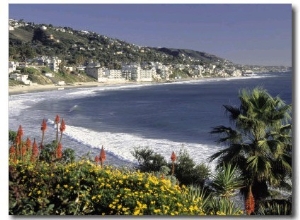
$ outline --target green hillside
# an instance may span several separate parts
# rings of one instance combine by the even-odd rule
[[[142,62],[160,62],[164,64],[191,64],[202,65],[223,61],[224,59],[202,52],[190,50],[162,48],[142,47],[117,39],[110,38],[100,34],[92,32],[85,32],[73,29],[69,27],[54,27],[51,25],[30,24],[30,25],[16,28],[9,33],[10,59],[20,61],[25,58],[21,52],[25,47],[31,48],[31,55],[26,57],[27,59],[33,56],[43,55],[50,56],[56,56],[64,60],[67,65],[78,65],[83,64],[92,59],[98,62],[104,67],[119,69],[121,63]]]

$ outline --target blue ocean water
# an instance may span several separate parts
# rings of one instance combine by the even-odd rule
[[[17,131],[19,124],[23,126],[24,132],[32,138],[41,139],[40,125],[44,117],[48,120],[48,128],[46,132],[46,141],[52,141],[55,137],[54,119],[57,113],[66,121],[67,128],[63,138],[63,146],[73,148],[79,157],[89,152],[92,158],[99,153],[99,147],[104,146],[108,155],[107,163],[123,165],[129,165],[136,162],[131,153],[135,147],[148,147],[161,154],[168,160],[173,150],[178,153],[183,149],[189,153],[197,163],[204,162],[212,154],[223,147],[215,143],[216,137],[209,134],[213,126],[230,124],[225,114],[223,104],[239,106],[238,93],[243,88],[252,89],[257,86],[261,86],[274,96],[278,96],[288,104],[292,103],[293,77],[291,73],[266,73],[252,77],[216,78],[160,84],[151,84],[121,85],[59,90],[13,95],[9,96],[9,129]]]

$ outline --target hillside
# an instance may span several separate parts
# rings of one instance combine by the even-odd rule
[[[36,24],[23,22],[28,25],[15,27],[14,30],[9,31],[10,60],[23,61],[24,57],[24,47],[30,47],[31,52],[26,55],[26,59],[41,55],[53,56],[54,55],[65,61],[69,65],[82,64],[92,59],[101,63],[102,66],[113,68],[118,68],[121,63],[140,62],[160,62],[164,64],[183,64],[206,65],[224,62],[224,59],[204,52],[189,50],[165,48],[141,47],[118,39],[114,39],[97,33],[84,31],[75,30],[69,27],[55,27],[50,24]]]

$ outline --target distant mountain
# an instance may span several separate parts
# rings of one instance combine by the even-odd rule
[[[190,57],[196,60],[199,60],[203,62],[224,62],[225,60],[225,59],[218,57],[214,55],[203,52],[196,51],[187,49],[180,49],[168,48],[162,47],[164,48],[152,48],[158,51],[160,51],[175,57],[187,58]]]

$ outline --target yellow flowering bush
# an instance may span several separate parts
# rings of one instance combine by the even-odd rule
[[[201,197],[188,197],[189,192],[189,188],[171,183],[170,180],[161,178],[149,173],[144,173],[122,169],[110,166],[101,167],[87,160],[83,160],[67,164],[57,163],[49,164],[45,162],[41,162],[33,164],[26,164],[21,162],[15,163],[11,163],[9,167],[10,170],[9,175],[10,182],[9,189],[9,198],[10,200],[9,213],[13,215],[76,215],[206,215],[203,211]]]

